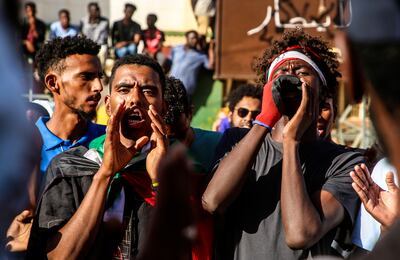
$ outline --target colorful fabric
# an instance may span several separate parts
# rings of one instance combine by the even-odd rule
[[[121,182],[121,179],[124,179],[146,202],[155,207],[155,193],[151,187],[151,180],[146,170],[146,162],[147,152],[143,152],[141,153],[137,153],[135,156],[122,171],[115,174],[112,180],[108,193],[108,203],[112,202],[115,197],[120,193],[122,186],[117,184]],[[95,149],[100,157],[103,158],[104,152],[104,143],[106,135],[98,137],[89,144],[89,149]],[[132,169],[132,166],[135,174],[128,173],[123,170],[128,169],[126,168]]]

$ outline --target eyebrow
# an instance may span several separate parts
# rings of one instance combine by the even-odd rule
[[[115,89],[126,88],[131,88],[135,85],[132,83],[126,82],[122,82],[120,83],[119,83],[114,87]],[[155,84],[146,83],[148,84],[144,83],[146,84],[138,84],[138,87],[143,88],[159,89],[158,88]]]

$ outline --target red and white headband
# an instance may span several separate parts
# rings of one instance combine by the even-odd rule
[[[297,51],[288,51],[281,54],[277,57],[274,59],[269,68],[267,81],[270,81],[272,75],[275,70],[284,62],[288,60],[300,59],[306,62],[316,71],[324,86],[327,86],[327,82],[325,77],[322,72],[319,68],[314,61],[313,61],[308,57],[302,53]]]

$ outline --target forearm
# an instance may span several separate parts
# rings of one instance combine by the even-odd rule
[[[233,149],[221,162],[213,177],[207,187],[202,198],[203,208],[212,214],[216,211],[223,211],[237,196],[240,192],[242,186],[245,181],[247,176],[246,174],[258,152],[261,144],[269,130],[266,128],[258,125],[254,125],[244,138]]]
[[[310,197],[307,192],[301,167],[298,149],[299,142],[284,140],[283,145],[283,159],[282,172],[281,195],[281,203],[282,221],[284,226],[286,241],[290,247],[299,248],[306,248],[314,244],[319,239],[318,235],[320,232],[322,225],[321,217],[312,202]]]
[[[211,49],[210,47],[208,54],[209,63],[208,64],[208,69],[214,69],[215,63],[215,58],[214,49]]]
[[[61,228],[58,232],[58,234],[49,239],[48,246],[48,259],[75,259],[84,257],[90,247],[95,239],[102,219],[108,186],[109,184],[109,177],[103,177],[102,173],[103,169],[100,169],[96,174],[90,187],[78,209],[66,225]]]

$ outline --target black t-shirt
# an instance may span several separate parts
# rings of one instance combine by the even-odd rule
[[[126,41],[133,41],[135,33],[136,34],[141,34],[141,26],[137,23],[131,20],[128,24],[124,24],[122,20],[114,22],[112,30],[112,41],[114,46],[117,42]]]
[[[281,218],[280,198],[282,163],[282,144],[274,141],[269,133],[263,142],[252,166],[248,173],[248,177],[239,196],[227,210],[217,226],[216,252],[215,259],[298,259],[305,258],[310,255],[339,255],[332,247],[343,247],[343,238],[350,233],[358,208],[358,198],[351,186],[352,181],[349,172],[358,164],[363,163],[363,157],[359,154],[335,144],[321,141],[301,146],[299,152],[307,191],[310,195],[317,191],[322,190],[330,192],[345,209],[346,216],[340,227],[330,231],[315,245],[308,250],[292,250],[286,245],[284,230]],[[248,130],[234,128],[226,131],[217,148],[216,155],[222,158],[237,143],[241,140]],[[334,242],[335,237],[338,241]]]

